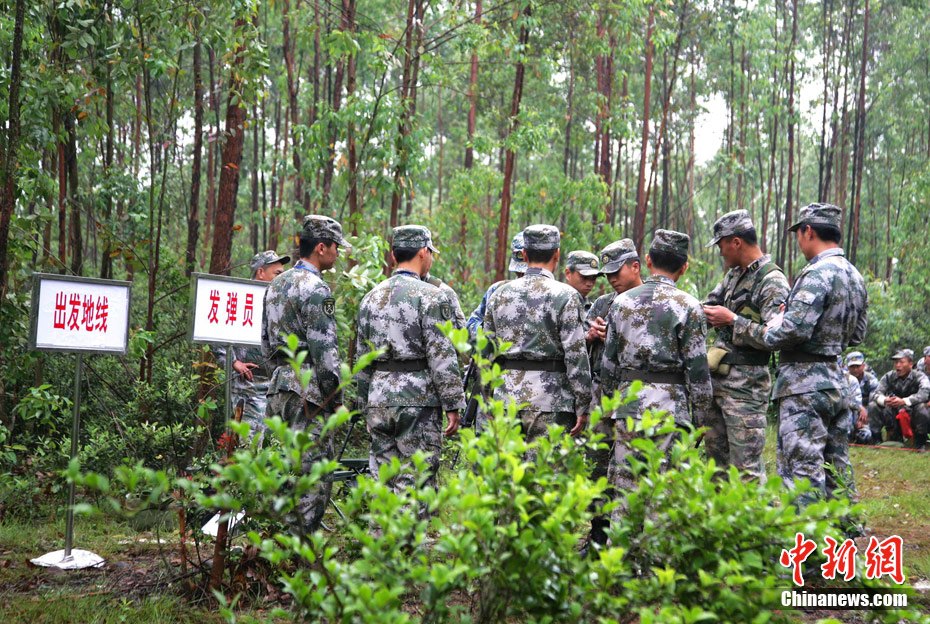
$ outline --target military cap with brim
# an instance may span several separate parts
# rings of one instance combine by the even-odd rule
[[[273,250],[267,250],[254,255],[250,262],[250,267],[253,271],[257,271],[259,268],[280,262],[280,263],[284,265],[288,264],[291,260],[289,256],[280,256]]]
[[[555,226],[542,224],[530,225],[523,231],[525,248],[527,250],[531,250],[546,251],[559,249],[560,245],[560,235],[559,230]]]
[[[894,354],[890,359],[895,360],[905,358],[909,359],[913,362],[914,356],[914,352],[910,349],[901,349]]]
[[[675,254],[687,258],[690,240],[689,236],[680,232],[670,230],[658,229],[655,233],[650,247],[650,251],[660,251]]]
[[[593,253],[579,250],[570,252],[567,257],[566,262],[566,268],[577,272],[583,276],[596,276],[600,274],[598,258]]]
[[[306,215],[303,220],[302,233],[312,238],[322,240],[329,240],[333,241],[340,246],[350,248],[351,244],[344,238],[342,226],[338,221],[329,217],[322,215]]]
[[[853,351],[846,356],[845,363],[847,367],[855,365],[863,365],[865,362],[865,358],[862,352],[857,351]]]
[[[840,228],[842,213],[841,209],[835,205],[822,203],[812,203],[800,209],[796,222],[787,230],[792,232],[804,225],[827,225]]]
[[[520,273],[526,273],[528,267],[526,262],[524,261],[522,253],[524,249],[524,236],[522,231],[513,237],[511,245],[511,257],[509,265],[509,271]]]
[[[750,214],[745,210],[737,210],[725,214],[718,219],[713,226],[713,238],[706,246],[711,247],[717,244],[721,239],[746,233],[754,228]]]
[[[609,244],[600,251],[600,259],[602,263],[601,273],[606,274],[611,274],[621,269],[624,263],[630,260],[639,260],[639,255],[632,239],[624,238]]]
[[[424,226],[418,225],[404,225],[393,228],[392,249],[417,250],[424,248],[428,248],[435,253],[439,253],[439,251],[433,244],[430,230]]]

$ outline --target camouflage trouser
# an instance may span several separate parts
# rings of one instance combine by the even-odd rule
[[[847,432],[851,415],[846,402],[838,390],[824,390],[780,398],[778,402],[778,428],[777,461],[778,473],[789,487],[796,481],[805,478],[823,495],[830,497],[840,494],[856,500],[853,470],[849,460]],[[808,504],[816,499],[816,495],[799,500],[800,504]]]
[[[767,394],[751,399],[733,397],[728,394],[714,395],[711,408],[707,410],[703,426],[708,427],[703,440],[708,458],[714,459],[719,468],[725,469],[732,464],[749,477],[765,481],[764,464],[762,458],[765,441],[766,411],[768,404]]]
[[[250,392],[234,393],[233,398],[233,406],[238,405],[240,401],[243,401],[243,409],[241,422],[248,424],[250,428],[249,439],[249,443],[253,438],[258,437],[259,443],[262,441],[266,428],[264,421],[266,417],[268,400],[263,391],[259,392]]]
[[[429,454],[428,463],[430,473],[425,484],[435,488],[441,453],[442,439],[442,411],[440,407],[408,406],[391,407],[369,408],[366,414],[366,420],[371,439],[371,446],[369,462],[372,475],[378,475],[380,466],[390,463],[395,456],[406,468],[410,468],[409,460],[418,450]],[[415,486],[418,476],[407,470],[394,477],[388,484],[396,492]]]
[[[310,433],[316,443],[303,458],[302,470],[304,474],[310,472],[314,463],[322,459],[334,457],[334,449],[332,436],[320,437],[325,416],[319,413],[319,407],[306,403],[298,393],[282,391],[268,396],[267,405],[267,418],[278,414],[293,430],[302,431],[310,427]],[[315,531],[322,521],[332,490],[332,482],[323,481],[301,497],[297,507],[297,512],[302,520],[302,529],[308,533]],[[308,420],[304,407],[306,404],[313,420]]]
[[[528,442],[547,435],[549,425],[559,425],[565,428],[566,433],[573,428],[577,420],[575,414],[568,412],[546,412],[531,410],[522,410],[518,413],[524,438]],[[534,448],[526,452],[526,461],[531,462],[535,461],[536,452]]]
[[[626,493],[637,489],[638,485],[636,476],[631,469],[630,460],[635,459],[642,459],[641,453],[632,447],[632,441],[637,438],[644,437],[644,433],[627,430],[626,419],[616,419],[615,424],[615,440],[608,470],[608,480],[613,487],[617,496],[623,497]],[[677,431],[652,438],[657,448],[666,455],[666,466],[672,448],[678,437]],[[616,507],[612,513],[612,521],[617,522],[621,520],[626,510],[626,504],[621,499],[621,504]]]
[[[888,440],[903,442],[903,436],[900,423],[896,416],[901,409],[905,409],[911,417],[911,427],[913,431],[915,448],[922,448],[927,444],[928,424],[930,424],[930,414],[925,403],[903,408],[881,407],[873,403],[868,407],[869,423],[872,443],[878,444],[882,442],[882,427],[888,430]]]

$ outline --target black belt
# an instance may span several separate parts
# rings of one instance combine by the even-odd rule
[[[427,370],[428,364],[426,357],[417,359],[401,360],[376,360],[373,365],[374,371],[393,372],[413,372]]]
[[[727,353],[721,360],[721,364],[738,365],[742,365],[763,366],[767,365],[771,355],[769,352],[759,351],[736,351]]]
[[[546,360],[534,360],[503,358],[499,358],[495,361],[502,369],[509,370],[536,371],[555,372],[566,373],[566,367],[563,360],[550,359]]]
[[[642,381],[646,383],[654,383],[684,385],[685,381],[685,375],[681,372],[660,372],[644,371],[632,369],[622,369],[620,372],[620,381]]]
[[[837,363],[837,355],[826,355],[795,351],[781,351],[779,361],[781,363],[817,363],[822,362],[827,363],[832,362]]]

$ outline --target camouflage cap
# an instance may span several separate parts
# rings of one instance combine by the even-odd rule
[[[566,258],[566,268],[577,272],[583,276],[596,276],[600,274],[598,257],[589,251],[571,251]]]
[[[257,271],[260,268],[279,262],[285,265],[289,263],[291,259],[289,256],[280,256],[273,250],[266,250],[255,255],[252,258],[249,265],[253,272]]]
[[[799,212],[797,220],[788,230],[793,232],[805,224],[812,225],[830,225],[840,229],[842,213],[841,209],[835,205],[822,203],[812,203],[802,208]]]
[[[520,273],[525,273],[528,267],[523,258],[524,242],[524,235],[522,231],[512,238],[511,249],[511,257],[509,265],[509,271]]]
[[[925,357],[930,356],[930,346],[926,346],[923,350],[923,356]]]
[[[523,230],[525,250],[536,250],[543,251],[560,249],[560,235],[559,230],[555,226],[543,224],[536,224],[527,227]]]
[[[425,247],[430,249],[433,253],[438,253],[438,249],[433,244],[430,230],[424,226],[418,225],[404,225],[393,228],[392,249],[403,249],[418,250]]]
[[[670,230],[656,229],[649,251],[661,251],[675,254],[682,256],[687,257],[690,240],[689,236],[680,232]]]
[[[895,360],[905,358],[910,359],[912,362],[914,359],[914,354],[913,350],[909,349],[901,349],[894,354],[890,359]]]
[[[328,240],[335,241],[339,246],[351,248],[351,244],[344,238],[342,226],[339,222],[329,217],[321,215],[306,215],[303,220],[302,234],[315,239]]]
[[[601,272],[605,274],[611,274],[621,269],[623,264],[630,260],[639,260],[639,255],[632,239],[626,238],[614,242],[608,245],[600,251],[600,259],[603,264]]]
[[[754,228],[750,215],[747,210],[737,210],[725,214],[718,219],[713,226],[713,239],[705,246],[710,247],[715,245],[723,238],[745,233]]]
[[[855,365],[863,365],[865,362],[865,358],[862,352],[856,351],[848,353],[845,360],[845,364],[847,367]]]

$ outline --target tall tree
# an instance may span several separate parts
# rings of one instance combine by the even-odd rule
[[[649,140],[649,127],[652,72],[655,48],[653,40],[655,21],[655,4],[650,4],[646,23],[644,85],[643,100],[643,118],[636,206],[634,216],[633,237],[637,250],[641,255],[645,233],[645,220],[647,208],[647,192],[646,188],[647,178],[646,164]]]
[[[5,298],[7,283],[9,230],[16,199],[16,177],[18,166],[17,154],[20,136],[20,90],[22,78],[22,47],[25,0],[16,0],[12,49],[12,64],[10,70],[10,83],[6,132],[0,139],[0,302]]]

